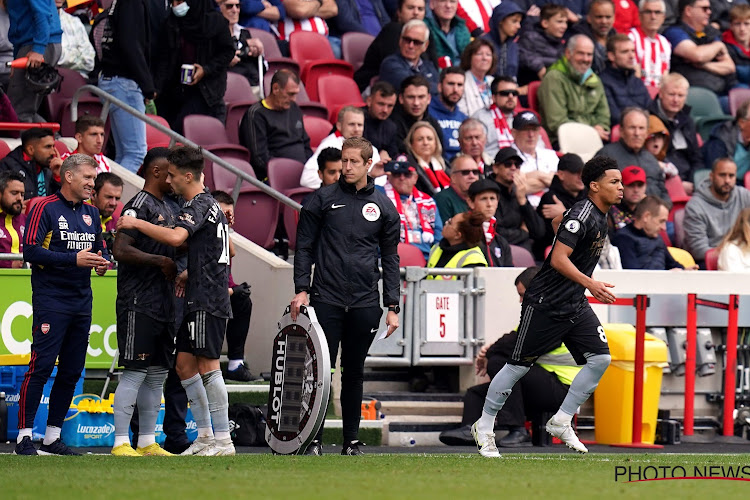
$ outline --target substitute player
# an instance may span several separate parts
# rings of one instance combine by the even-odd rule
[[[224,339],[227,319],[232,317],[228,287],[229,251],[227,219],[215,199],[206,191],[201,179],[204,160],[199,150],[191,147],[177,147],[168,154],[169,181],[175,193],[182,196],[185,203],[176,219],[175,228],[162,227],[125,214],[118,221],[117,230],[134,229],[155,240],[176,247],[188,242],[187,285],[185,291],[185,316],[177,335],[177,372],[185,389],[198,429],[198,437],[183,455],[235,455],[229,431],[227,391],[220,370],[219,359]]]
[[[315,191],[302,209],[297,232],[297,252],[295,259],[294,279],[296,294],[291,303],[291,317],[295,321],[301,305],[313,304],[327,340],[332,368],[335,364],[340,342],[342,376],[341,399],[344,444],[341,455],[361,455],[358,438],[362,399],[364,362],[383,313],[378,296],[378,249],[380,253],[383,275],[383,305],[389,308],[386,320],[389,335],[397,328],[400,298],[398,245],[400,225],[399,215],[386,195],[374,189],[374,181],[367,174],[372,162],[372,144],[364,138],[353,137],[343,141],[341,158],[343,169],[339,181]],[[308,454],[321,455],[320,437],[323,429],[322,425],[319,434],[307,449]],[[311,271],[314,263],[315,271],[311,286]]]
[[[606,215],[612,205],[619,203],[623,195],[621,175],[616,161],[608,157],[595,157],[585,164],[582,173],[582,181],[589,189],[588,198],[577,203],[553,222],[559,224],[551,252],[524,295],[517,343],[509,361],[492,380],[480,419],[471,428],[480,454],[486,457],[500,457],[495,441],[493,429],[495,418],[510,394],[515,383],[527,373],[537,358],[564,342],[578,364],[585,365],[572,381],[567,395],[558,411],[546,424],[546,431],[565,442],[567,446],[581,453],[587,453],[587,448],[581,443],[571,426],[572,417],[580,406],[590,397],[610,362],[609,350],[604,330],[584,295],[587,288],[596,299],[606,304],[612,303],[616,297],[606,289],[614,286],[591,278],[607,235]]]
[[[118,456],[171,455],[155,442],[155,428],[160,406],[163,386],[169,370],[174,365],[174,279],[176,274],[175,249],[148,237],[136,230],[126,229],[118,232],[112,251],[119,265],[117,279],[118,291],[116,304],[119,362],[124,368],[115,393],[114,405],[115,442],[111,453]],[[172,191],[168,178],[168,165],[163,158],[163,148],[153,148],[144,159],[143,174],[145,178],[144,188],[123,207],[123,214],[166,228],[175,227],[175,213],[164,197]],[[131,446],[128,429],[137,401],[138,405],[139,428],[138,447],[135,451]]]
[[[84,365],[88,343],[92,310],[91,269],[95,268],[98,275],[106,273],[109,262],[102,257],[103,243],[98,209],[84,202],[92,195],[96,173],[96,163],[93,158],[76,153],[65,160],[60,168],[61,188],[55,194],[45,197],[36,204],[28,217],[24,237],[24,260],[32,264],[31,283],[32,287],[33,337],[30,362],[20,391],[18,424],[19,432],[14,453],[20,455],[78,455],[60,440],[61,428]],[[43,443],[37,452],[32,442],[32,429],[44,386],[54,367],[58,358],[58,372],[50,394],[48,421]]]

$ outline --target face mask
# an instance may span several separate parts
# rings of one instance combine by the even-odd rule
[[[187,13],[189,11],[190,7],[187,3],[188,2],[184,2],[172,7],[172,11],[176,17],[184,17]]]

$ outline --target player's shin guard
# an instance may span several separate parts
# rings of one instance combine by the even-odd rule
[[[220,370],[213,370],[202,375],[203,383],[208,401],[208,407],[216,439],[229,439],[228,402],[228,396],[225,384]]]
[[[207,395],[200,375],[196,373],[191,378],[180,381],[185,390],[192,413],[197,425],[199,437],[213,437]]]
[[[168,372],[165,368],[153,366],[149,368],[144,381],[139,391],[137,401],[138,405],[139,423],[140,432],[138,442],[138,447],[143,448],[152,444],[155,442],[155,428],[161,405],[161,400],[163,385]]]
[[[128,432],[134,409],[140,388],[147,374],[146,370],[138,370],[126,368],[121,375],[115,394],[113,405],[114,420],[115,428],[115,446],[129,442]]]
[[[487,396],[484,403],[482,416],[478,422],[477,427],[480,432],[492,432],[496,415],[502,408],[512,391],[513,386],[519,380],[529,371],[530,367],[518,365],[506,364],[494,378],[490,384]]]
[[[560,410],[566,414],[571,416],[575,414],[579,406],[583,404],[591,395],[597,387],[600,380],[610,363],[611,359],[610,355],[606,354],[598,354],[588,357],[586,363],[573,380],[570,386],[568,393],[561,406]]]

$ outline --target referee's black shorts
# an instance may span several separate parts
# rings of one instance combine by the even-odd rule
[[[563,341],[579,366],[585,364],[588,356],[598,354],[610,354],[604,330],[598,318],[590,307],[585,307],[580,313],[575,316],[564,319],[551,318],[544,312],[534,308],[532,304],[524,304],[522,308],[518,339],[511,356],[511,364],[530,366],[535,362],[537,358],[560,346]]]
[[[195,311],[185,315],[177,334],[177,352],[184,352],[210,359],[220,359],[226,331],[227,319],[214,316],[204,311]]]
[[[175,344],[174,323],[170,321],[159,321],[147,315],[132,310],[121,312],[117,318],[117,336],[119,352],[119,364],[127,368],[135,368],[146,369],[150,366],[160,366],[168,369],[174,366],[175,352]]]

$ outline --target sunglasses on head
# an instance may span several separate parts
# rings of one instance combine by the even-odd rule
[[[418,47],[423,45],[425,42],[422,40],[415,39],[405,36],[401,36],[401,40],[406,44],[412,44]]]
[[[476,175],[476,176],[480,175],[480,170],[478,169],[468,169],[464,170],[459,170],[454,172],[460,173],[463,176]]]
[[[501,90],[495,92],[495,95],[499,95],[505,97],[513,96],[517,97],[520,95],[518,90]]]

